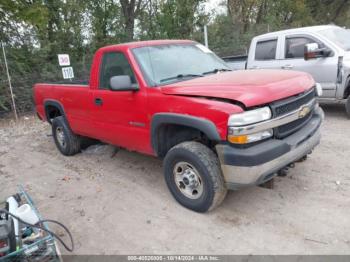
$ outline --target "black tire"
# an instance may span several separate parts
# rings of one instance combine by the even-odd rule
[[[61,153],[66,156],[71,156],[81,151],[81,146],[80,148],[81,141],[80,137],[74,134],[69,127],[68,124],[63,116],[55,117],[52,121],[52,132],[53,136],[56,146]],[[61,133],[64,136],[59,137]],[[61,139],[63,138],[64,142],[63,144]]]
[[[350,120],[350,95],[349,95],[346,102],[345,106],[347,115],[347,116]]]
[[[183,142],[170,149],[164,160],[164,174],[167,185],[174,198],[183,206],[197,212],[206,212],[211,210],[220,205],[227,193],[218,158],[214,153],[214,152],[204,145],[197,142]],[[192,199],[188,197],[183,193],[175,180],[176,166],[183,162],[187,163],[197,171],[198,171],[202,187],[200,196],[196,199]]]

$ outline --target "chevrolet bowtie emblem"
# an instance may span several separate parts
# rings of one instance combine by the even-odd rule
[[[309,114],[310,110],[310,107],[308,106],[304,106],[299,112],[299,118],[302,118]]]

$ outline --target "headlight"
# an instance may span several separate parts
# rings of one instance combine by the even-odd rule
[[[269,107],[265,107],[257,109],[248,111],[238,114],[231,115],[228,120],[228,126],[242,126],[259,122],[271,119],[272,114],[271,111]]]
[[[273,136],[273,130],[271,129],[256,133],[247,135],[240,135],[236,136],[232,128],[229,128],[228,131],[228,140],[230,143],[237,144],[245,144],[254,142],[259,141],[264,139],[269,138]]]
[[[228,136],[227,138],[230,143],[239,144],[245,144],[254,142],[268,138],[273,136],[273,129],[266,130],[252,134],[244,135],[238,135],[234,133],[234,128],[231,127],[237,127],[244,126],[264,121],[271,119],[272,115],[271,111],[269,107],[264,107],[258,109],[247,111],[239,114],[231,115],[228,120]]]
[[[316,84],[316,92],[318,97],[321,97],[323,93],[322,87],[321,84],[317,83]]]

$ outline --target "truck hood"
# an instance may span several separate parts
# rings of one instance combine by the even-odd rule
[[[294,71],[278,70],[248,70],[244,71],[237,71],[221,73],[179,82],[160,87],[163,94],[170,95],[194,96],[224,99],[242,103],[247,107],[258,106],[289,97],[303,92],[315,85],[313,78],[308,74]]]

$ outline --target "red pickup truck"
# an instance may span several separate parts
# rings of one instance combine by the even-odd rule
[[[320,126],[324,114],[315,99],[319,92],[311,75],[299,72],[271,70],[230,71],[229,66],[208,49],[196,42],[184,40],[161,40],[129,43],[109,46],[99,49],[94,56],[89,83],[47,84],[35,84],[34,94],[37,113],[40,119],[48,121],[51,125],[55,144],[62,154],[69,156],[79,153],[82,139],[87,137],[103,141],[126,149],[164,158],[164,174],[167,185],[174,198],[182,205],[198,212],[205,212],[219,205],[224,198],[228,189],[235,190],[247,186],[261,184],[273,178],[279,170],[305,157],[320,141]]]

